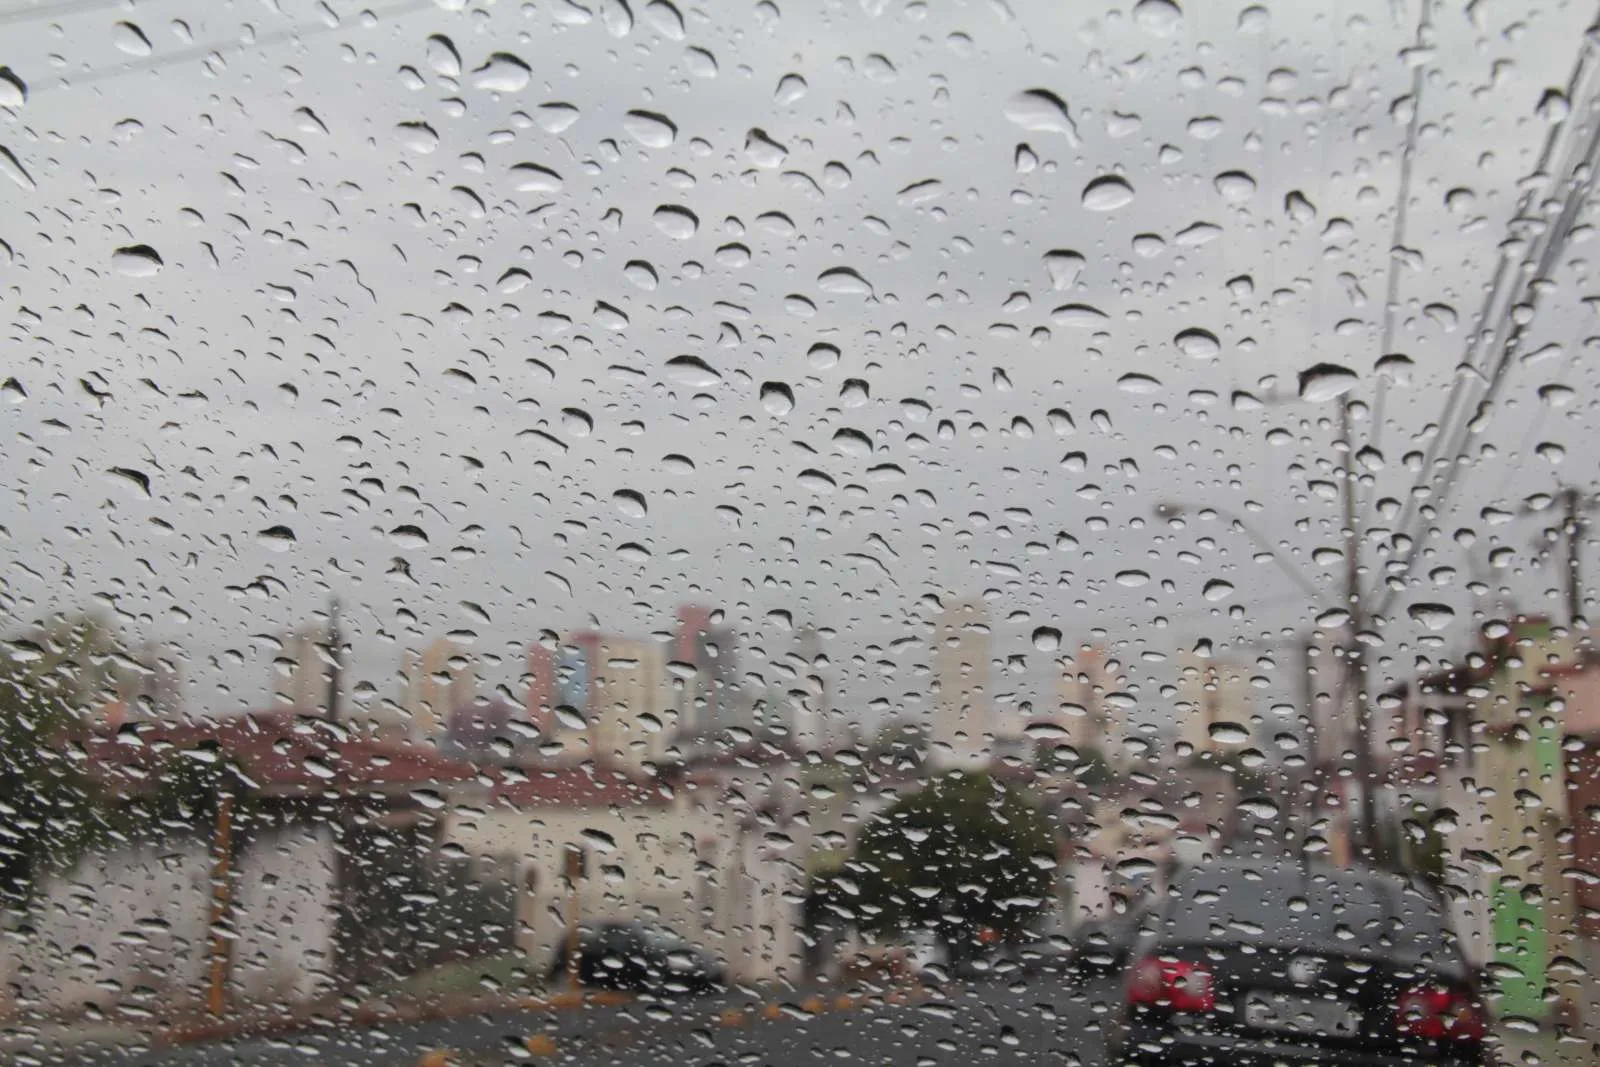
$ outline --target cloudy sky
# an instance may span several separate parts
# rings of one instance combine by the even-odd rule
[[[1,17],[0,296],[6,322],[1,592],[15,624],[67,606],[114,608],[127,631],[183,646],[195,711],[260,705],[275,636],[340,595],[361,680],[390,695],[401,652],[449,631],[509,665],[541,630],[665,631],[683,599],[726,606],[752,672],[792,648],[791,622],[823,625],[846,703],[916,710],[928,687],[927,619],[951,593],[989,597],[1001,692],[1048,703],[1058,652],[1034,647],[1038,627],[1111,645],[1128,666],[1145,715],[1162,718],[1172,654],[1206,637],[1246,658],[1335,605],[1341,588],[1333,392],[1353,387],[1364,472],[1361,525],[1390,531],[1433,436],[1499,258],[1523,258],[1540,227],[1507,227],[1525,189],[1542,216],[1561,183],[1526,183],[1553,123],[1577,146],[1593,124],[1588,89],[1560,98],[1591,13],[1586,6],[1487,0],[1439,6],[1419,48],[1416,4],[920,2],[409,2],[145,0],[139,3],[12,4]],[[1509,516],[1562,480],[1592,480],[1593,382],[1586,215],[1561,254],[1496,403],[1382,628],[1385,675],[1461,647],[1504,598],[1550,610],[1559,577],[1529,550],[1544,520]],[[1162,500],[1243,513],[1322,593],[1315,605],[1226,519],[1152,520]],[[1381,343],[1401,151],[1413,110],[1419,123],[1391,344]],[[1261,665],[1264,700],[1292,693],[1294,665]]]

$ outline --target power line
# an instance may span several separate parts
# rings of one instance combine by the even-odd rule
[[[1393,538],[1405,537],[1409,528],[1419,517],[1422,499],[1429,494],[1437,478],[1436,469],[1445,442],[1456,437],[1452,427],[1463,417],[1465,400],[1474,376],[1482,377],[1476,354],[1485,347],[1490,334],[1488,324],[1505,294],[1505,304],[1498,317],[1502,324],[1516,305],[1515,282],[1509,294],[1502,293],[1511,269],[1511,259],[1500,256],[1468,342],[1463,364],[1471,373],[1458,373],[1445,402],[1435,433],[1427,448],[1417,477],[1403,507]],[[1538,176],[1548,173],[1569,125],[1561,122],[1553,127],[1546,138],[1535,166],[1525,179],[1528,188],[1516,205],[1507,224],[1514,234],[1519,222],[1530,216],[1539,190]],[[1590,75],[1595,36],[1590,32],[1585,35],[1566,88],[1568,100],[1576,100]],[[1406,560],[1407,570],[1421,542],[1421,529],[1409,536],[1413,547]],[[1530,263],[1535,257],[1537,242],[1522,259],[1523,266]]]
[[[1478,403],[1473,417],[1465,421],[1453,436],[1457,441],[1444,474],[1444,483],[1431,500],[1440,504],[1448,500],[1472,440],[1482,429],[1506,378],[1512,355],[1520,346],[1528,326],[1533,320],[1543,288],[1539,283],[1546,279],[1565,246],[1576,218],[1595,186],[1595,168],[1600,159],[1600,121],[1596,123],[1580,163],[1569,172],[1578,182],[1570,186],[1560,214],[1546,232],[1549,238],[1544,245],[1534,272],[1525,288],[1527,294],[1525,303],[1511,306],[1526,306],[1526,314],[1516,322],[1500,348],[1483,397]],[[1407,574],[1422,545],[1424,531],[1419,530],[1405,555],[1400,571]],[[1389,585],[1376,613],[1382,617],[1396,597],[1398,591]]]
[[[53,5],[41,4],[4,11],[0,11],[0,25],[9,25],[32,20],[61,17],[121,5],[125,0],[66,0]]]
[[[181,63],[263,49],[293,40],[302,40],[346,28],[342,22],[332,25],[320,21],[313,23],[304,23],[255,37],[247,41],[213,42],[164,53],[118,65],[61,77],[40,87],[41,91],[87,85],[129,74],[146,72]],[[403,0],[399,3],[370,11],[375,17],[407,15],[426,8],[436,7],[435,0]]]
[[[1405,243],[1409,198],[1422,110],[1421,105],[1427,64],[1418,62],[1413,72],[1411,98],[1411,113],[1407,128],[1401,164],[1389,250],[1389,263],[1380,342],[1380,358],[1389,355],[1393,344],[1399,293],[1401,250]],[[1382,431],[1386,381],[1380,375],[1376,385],[1369,446],[1377,451]],[[1422,0],[1415,41],[1417,49],[1423,48],[1425,36],[1431,27],[1430,15],[1432,0]]]

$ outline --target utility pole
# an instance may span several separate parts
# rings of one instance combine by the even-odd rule
[[[1359,806],[1358,829],[1361,843],[1371,857],[1376,857],[1375,794],[1377,785],[1373,763],[1371,714],[1368,700],[1366,663],[1362,638],[1366,625],[1361,589],[1360,560],[1360,538],[1356,523],[1356,481],[1349,398],[1341,397],[1338,402],[1338,439],[1343,448],[1341,498],[1344,552],[1345,594],[1349,640],[1345,652],[1346,679],[1341,687],[1344,693],[1354,692],[1356,723],[1356,774],[1359,784]]]
[[[339,621],[340,604],[336,596],[330,599],[328,636],[327,644],[330,663],[327,699],[327,721],[336,723],[340,717],[340,701],[342,689],[342,651],[343,639]]]
[[[1562,533],[1566,543],[1566,566],[1565,593],[1569,626],[1575,629],[1579,626],[1582,610],[1581,553],[1583,543],[1586,538],[1588,524],[1585,515],[1594,505],[1592,501],[1585,501],[1575,486],[1563,486],[1560,493],[1563,512]]]

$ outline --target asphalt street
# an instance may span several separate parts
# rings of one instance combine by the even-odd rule
[[[749,1012],[730,1025],[717,1001],[589,1009],[579,1012],[478,1017],[358,1031],[344,1027],[310,1030],[292,1035],[150,1051],[122,1048],[89,1055],[82,1049],[42,1054],[38,1064],[80,1063],[122,1067],[168,1064],[190,1067],[396,1067],[418,1063],[431,1050],[450,1050],[461,1064],[659,1065],[666,1067],[701,1065],[820,1065],[846,1061],[913,1066],[1039,1064],[1085,1066],[1104,1062],[1099,1024],[1117,992],[1115,983],[1100,981],[1075,990],[1056,978],[1021,982],[995,981],[960,987],[902,1004],[867,1004],[808,1016],[799,1002],[785,1005],[773,1019]],[[550,1038],[538,1054],[528,1052],[527,1039],[538,1033]]]

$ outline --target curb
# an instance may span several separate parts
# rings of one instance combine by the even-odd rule
[[[365,1028],[387,1025],[448,1020],[473,1015],[567,1011],[590,1007],[618,1007],[633,1001],[631,994],[602,991],[579,991],[561,991],[544,997],[475,997],[410,1005],[389,1006],[365,1005],[349,1012],[340,1012],[336,1003],[297,1013],[206,1021],[170,1027],[152,1038],[156,1048],[170,1048],[242,1037],[273,1036],[316,1028],[350,1024]]]
[[[714,1017],[714,1025],[726,1029],[743,1028],[757,1021],[775,1022],[780,1020],[805,1021],[826,1014],[845,1012],[867,1007],[908,1005],[931,996],[930,990],[919,984],[870,994],[809,995],[800,1001],[767,1000],[748,1005],[722,1008]],[[524,1048],[531,1057],[548,1057],[560,1055],[563,1050],[552,1035],[537,1033],[525,1039]],[[638,1033],[647,1027],[631,1027],[608,1032],[608,1038]],[[455,1062],[449,1059],[428,1060],[425,1056],[416,1067],[434,1067]],[[432,1057],[445,1049],[427,1054]]]

